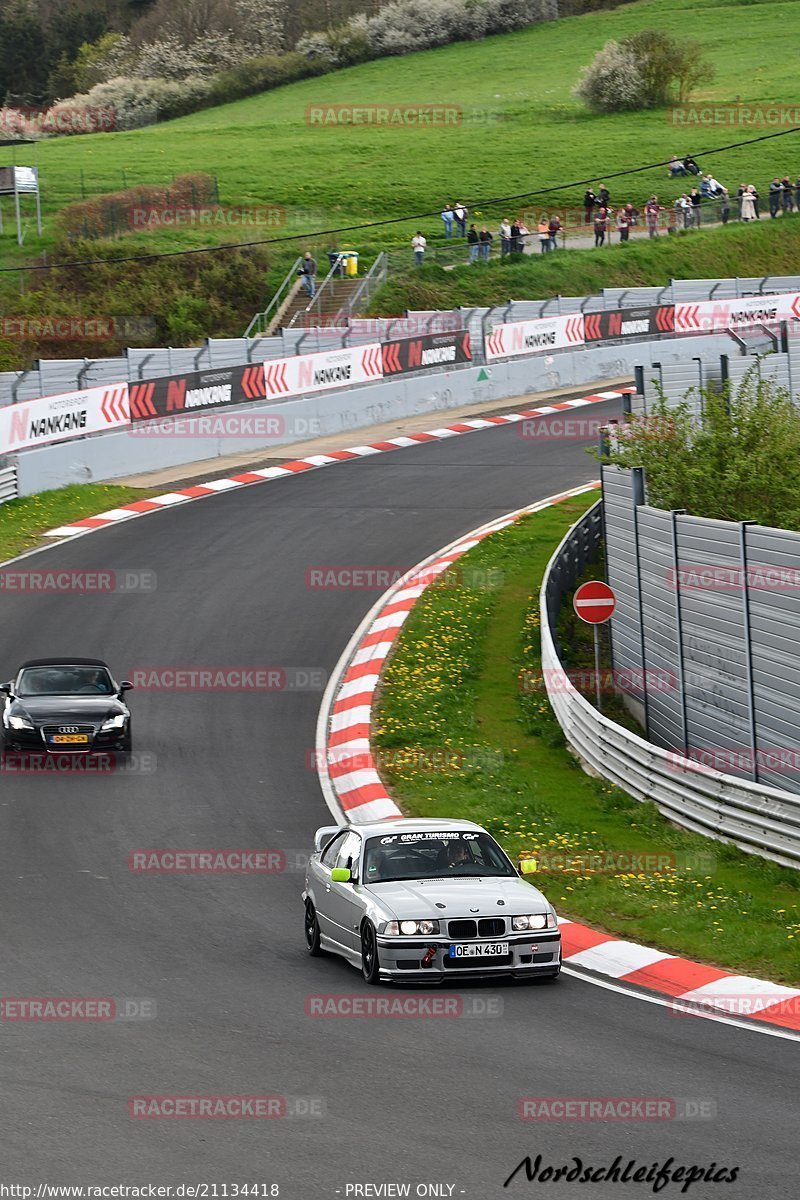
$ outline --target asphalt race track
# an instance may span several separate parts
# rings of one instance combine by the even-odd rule
[[[797,1198],[797,1043],[705,1020],[677,1019],[666,1010],[566,976],[556,985],[463,986],[467,1001],[502,999],[501,1016],[440,1019],[315,1019],[305,1014],[306,997],[323,993],[376,995],[343,960],[307,958],[302,938],[301,874],[135,874],[127,866],[135,848],[278,848],[291,855],[309,851],[314,827],[330,822],[310,760],[321,691],[274,692],[132,693],[135,745],[155,757],[155,772],[113,777],[0,777],[0,920],[3,932],[2,995],[143,998],[156,1002],[155,1018],[112,1022],[2,1022],[1,1100],[3,1182],[91,1184],[278,1183],[281,1197],[315,1200],[346,1194],[351,1184],[437,1184],[456,1198],[652,1196],[651,1184],[527,1183],[521,1171],[506,1190],[502,1183],[527,1153],[557,1167],[575,1156],[598,1168],[615,1159],[740,1168],[737,1183],[695,1183],[690,1197]],[[120,680],[145,667],[285,667],[330,670],[378,591],[309,590],[304,573],[316,565],[406,567],[489,519],[592,478],[597,469],[580,442],[523,440],[513,425],[367,458],[164,511],[54,548],[25,564],[31,567],[155,571],[158,589],[142,595],[3,595],[0,678],[7,680],[23,657],[74,654],[104,657]],[[710,1103],[711,1120],[522,1123],[516,1103],[522,1097],[663,1097]],[[322,1115],[265,1120],[137,1120],[128,1115],[128,1097],[151,1094],[268,1094],[309,1101]],[[592,415],[615,416],[619,404],[611,402]],[[681,1196],[681,1184],[670,1184],[659,1195]]]

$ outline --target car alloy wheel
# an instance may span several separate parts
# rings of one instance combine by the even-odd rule
[[[313,957],[317,957],[321,955],[320,932],[317,916],[313,905],[311,901],[307,901],[305,909],[305,915],[304,926],[306,943],[309,955]]]
[[[371,985],[379,983],[379,966],[377,944],[374,927],[369,921],[365,921],[362,927],[361,936],[362,960],[362,974],[365,981]]]

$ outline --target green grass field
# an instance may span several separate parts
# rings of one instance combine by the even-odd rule
[[[153,493],[148,490],[129,488],[116,485],[93,484],[89,485],[75,485],[10,501],[0,506],[0,562],[43,544],[41,535],[49,530],[84,517],[88,517],[135,500],[147,499]]]
[[[755,976],[797,985],[800,980],[796,943],[800,935],[800,874],[674,827],[650,804],[640,804],[617,788],[585,774],[568,751],[540,681],[538,591],[544,566],[566,530],[597,496],[593,492],[527,518],[488,538],[461,559],[452,573],[427,590],[406,623],[384,676],[372,745],[392,794],[410,815],[471,818],[491,830],[515,860],[520,853],[537,858],[541,871],[532,877],[561,913],[658,948]],[[647,869],[627,869],[621,856],[633,857]],[[497,587],[476,586],[494,580]]]
[[[800,6],[786,0],[642,0],[635,4],[539,26],[518,33],[367,64],[143,130],[45,141],[16,151],[0,148],[0,162],[32,162],[40,167],[47,224],[41,242],[29,225],[25,247],[18,252],[7,230],[0,241],[7,266],[52,245],[57,208],[80,195],[81,172],[88,191],[116,189],[123,182],[166,180],[174,173],[202,170],[218,175],[222,203],[284,206],[289,211],[287,233],[437,210],[446,199],[471,201],[547,188],[586,176],[602,179],[616,171],[689,151],[699,152],[764,132],[763,128],[674,128],[665,111],[598,117],[590,116],[570,95],[580,70],[606,40],[649,26],[701,40],[716,71],[715,80],[699,90],[697,99],[790,104],[796,97],[796,65],[790,47],[800,39]],[[308,105],[433,103],[460,105],[465,118],[459,126],[444,128],[310,127],[304,116]],[[744,176],[764,186],[773,173],[800,172],[800,142],[793,136],[701,160],[734,189]],[[127,237],[132,246],[187,246],[240,237],[240,230],[182,229]],[[613,200],[675,194],[676,187],[661,169],[610,185]],[[349,242],[366,250],[406,240],[413,224],[439,233],[441,221],[423,220],[351,236]],[[505,205],[476,206],[477,219],[498,220]],[[561,198],[571,205],[580,201],[581,188]],[[253,227],[256,238],[270,232]]]

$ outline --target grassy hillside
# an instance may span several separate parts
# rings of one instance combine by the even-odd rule
[[[600,117],[588,115],[570,96],[580,69],[606,40],[649,26],[701,41],[717,75],[698,95],[703,100],[788,103],[795,94],[795,63],[787,49],[800,38],[800,5],[786,0],[643,0],[634,4],[535,27],[519,33],[368,64],[164,124],[132,132],[52,140],[14,151],[0,147],[0,163],[16,160],[40,166],[46,227],[42,240],[28,224],[25,246],[18,251],[10,234],[6,201],[6,231],[0,239],[4,266],[25,261],[56,244],[59,208],[85,191],[105,191],[138,181],[165,180],[175,173],[202,169],[218,175],[222,204],[284,206],[287,214],[284,228],[276,231],[259,226],[183,227],[127,235],[115,243],[133,251],[206,245],[225,240],[249,240],[277,233],[301,234],[301,242],[323,253],[335,239],[304,235],[325,227],[437,211],[445,199],[468,201],[477,219],[496,222],[511,205],[476,205],[483,198],[514,194],[589,177],[602,180],[616,171],[690,150],[696,153],[763,132],[760,128],[674,129],[665,111]],[[462,107],[464,117],[457,127],[311,127],[305,113],[309,105],[410,105],[434,102]],[[700,163],[735,188],[743,177],[764,186],[773,173],[800,174],[800,140],[795,135],[721,155],[705,154]],[[412,220],[338,239],[369,254],[387,244],[404,244],[418,225],[434,235],[442,228],[437,217]],[[640,199],[655,190],[668,199],[679,189],[659,170],[610,184],[613,200]],[[0,298],[6,312],[19,309],[16,276],[7,277]],[[275,250],[268,287],[298,245]],[[559,205],[579,203],[582,188],[559,198]],[[213,333],[237,333],[241,330],[214,328]]]

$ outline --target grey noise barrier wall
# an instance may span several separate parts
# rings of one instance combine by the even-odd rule
[[[619,595],[618,607],[612,620],[615,671],[619,660],[634,677],[642,663],[637,651],[640,631],[629,619],[639,605],[629,581],[636,579],[635,552],[623,527],[614,521],[611,496],[603,519],[599,502],[566,535],[546,568],[540,595],[543,675],[551,704],[568,741],[588,769],[613,783],[640,801],[651,801],[675,824],[791,867],[800,868],[800,796],[783,787],[748,779],[695,762],[685,754],[647,740],[603,715],[573,686],[562,663],[555,633],[559,608],[599,548],[603,524],[607,531],[606,552],[614,564],[608,574]],[[669,621],[668,605],[675,600],[660,578],[661,601],[654,605],[647,670],[680,673],[675,624]],[[713,658],[731,628],[741,627],[730,596],[726,603],[729,621],[721,613],[715,634],[695,655],[705,663],[709,683],[718,667]],[[669,742],[682,731],[680,680],[671,697],[673,712],[650,710],[651,723],[658,722]],[[707,712],[709,734],[722,740],[726,716],[731,726],[730,739],[736,738],[731,717],[740,718],[746,706],[740,700],[721,710]],[[766,681],[767,655],[754,672],[764,713],[773,699],[780,700],[785,674],[777,674],[770,693]],[[734,649],[731,679],[725,682],[725,693],[732,696],[745,676],[740,645]],[[669,560],[669,547],[661,537],[658,557],[649,572],[654,577]],[[783,729],[785,735],[795,718],[788,716],[792,700]],[[646,592],[655,602],[656,581]],[[759,614],[757,623],[770,624],[766,614]],[[627,572],[628,587],[621,582]]]
[[[678,362],[687,356],[718,354],[731,343],[725,332],[705,335],[576,349],[498,362],[488,366],[473,366],[363,384],[349,389],[278,401],[263,401],[211,410],[196,419],[180,415],[181,436],[170,436],[167,423],[162,432],[155,426],[120,430],[20,452],[16,457],[18,494],[22,496],[68,484],[110,480],[229,455],[273,449],[305,439],[337,434],[403,418],[534,394],[556,388],[600,384],[603,380],[633,376],[635,365]],[[283,432],[222,438],[202,436],[203,425],[223,414],[237,413],[242,417],[277,416]]]

